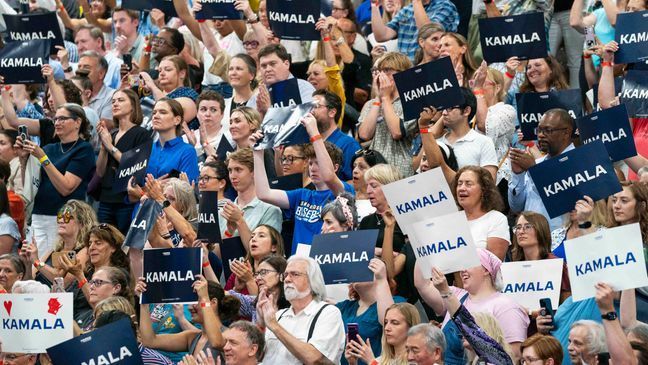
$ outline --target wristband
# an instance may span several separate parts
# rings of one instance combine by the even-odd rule
[[[260,20],[258,15],[256,14],[254,14],[254,18],[252,19],[248,19],[246,20],[247,24],[254,24],[259,22],[259,20]]]
[[[374,361],[373,359],[369,365],[379,365],[379,363],[375,358]]]
[[[6,294],[7,292],[4,288],[0,288],[0,294]]]
[[[228,238],[234,237],[232,236],[234,235],[227,230],[224,232],[224,236]]]
[[[422,128],[419,130],[420,134],[426,134],[430,133],[430,130],[427,128]]]
[[[326,42],[330,41],[332,39],[328,36],[327,36],[323,38],[323,41]]]
[[[45,155],[39,159],[39,163],[42,164],[47,160],[48,160],[48,156],[46,155]]]
[[[34,267],[38,270],[44,266],[45,264],[43,263],[39,260],[35,260],[33,264]]]
[[[210,267],[210,263],[211,262],[207,261],[203,263],[202,266],[204,268],[208,267],[209,265]]]
[[[147,45],[144,50],[146,53],[150,53],[152,51],[152,47],[151,45]]]
[[[514,79],[515,77],[516,76],[512,74],[507,71],[505,72],[505,76],[509,78],[510,79]]]
[[[83,280],[78,283],[78,288],[81,289],[82,289],[83,286],[87,283],[87,279],[85,277]]]
[[[321,134],[317,134],[317,135],[310,137],[310,142],[313,143],[318,140],[322,139],[322,135]]]
[[[203,308],[207,308],[211,307],[211,303],[209,302],[200,302],[200,307]]]
[[[452,296],[452,292],[448,292],[444,293],[440,293],[442,298],[446,299]]]
[[[587,54],[583,55],[584,60],[585,59],[589,59],[592,58],[592,55],[588,55]]]
[[[198,24],[199,23],[203,23],[206,22],[207,19],[197,19]]]
[[[607,67],[605,66],[612,67],[614,65],[613,62],[607,61],[605,61],[600,63],[601,65],[601,67]]]
[[[381,102],[379,101],[375,101],[371,104],[374,106],[381,106]]]
[[[484,95],[484,90],[482,89],[476,89],[472,91],[475,96],[480,95]]]

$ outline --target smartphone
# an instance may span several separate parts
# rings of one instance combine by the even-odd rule
[[[357,341],[357,336],[359,333],[359,327],[358,323],[347,323],[347,342],[354,341],[358,342]]]
[[[540,314],[544,316],[551,316],[552,320],[550,324],[553,328],[555,331],[556,327],[555,323],[553,319],[555,314],[553,309],[552,307],[551,300],[548,298],[543,298],[539,300],[540,306],[541,307]]]
[[[52,255],[52,263],[54,268],[58,268],[59,269],[63,268],[60,262],[60,258],[64,255],[73,263],[77,262],[76,261],[76,252],[74,251],[62,251],[58,252],[53,252]]]
[[[18,132],[20,137],[21,137],[23,142],[28,140],[29,138],[28,127],[25,125],[20,125],[18,128]]]
[[[585,44],[587,49],[591,49],[592,47],[596,46],[596,41],[593,27],[588,27],[586,28],[585,29]]]
[[[127,67],[130,72],[132,69],[132,55],[129,53],[125,53],[127,54],[123,54],[122,58],[124,63]]]
[[[172,169],[168,174],[168,177],[171,178],[179,178],[181,172],[176,169]]]

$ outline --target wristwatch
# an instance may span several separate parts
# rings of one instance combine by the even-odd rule
[[[67,68],[63,70],[65,74],[66,73],[69,73],[73,71],[73,70],[72,66],[68,66]]]
[[[164,200],[164,202],[162,204],[163,209],[169,207],[171,204],[169,200]]]
[[[613,321],[617,319],[618,317],[616,312],[614,311],[612,311],[602,315],[601,318],[604,320]]]
[[[118,149],[114,146],[113,146],[110,151],[110,152],[113,156],[117,151],[118,153]]]

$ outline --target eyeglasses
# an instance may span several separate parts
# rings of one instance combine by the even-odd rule
[[[96,228],[108,231],[110,230],[109,227],[109,225],[105,223],[101,223],[96,225],[93,228],[97,229]]]
[[[253,274],[254,279],[255,278],[259,277],[263,277],[267,275],[269,273],[277,273],[277,271],[265,269],[261,269]]]
[[[212,179],[214,179],[219,180],[220,178],[216,176],[203,175],[198,177],[198,181],[202,183],[202,182],[207,183]]]
[[[387,67],[385,68],[372,67],[371,70],[372,74],[376,74],[381,72],[386,73],[394,73],[399,71],[395,69]]]
[[[522,225],[521,224],[515,225],[513,228],[513,233],[516,234],[520,233],[524,231],[531,231],[529,230],[536,228],[531,224],[527,223]]]
[[[170,45],[168,41],[166,39],[158,37],[153,37],[150,44],[158,46]]]
[[[540,358],[533,358],[529,357],[527,358],[522,358],[521,361],[521,365],[523,365],[530,364],[534,362],[544,360]]]
[[[361,149],[355,152],[355,156],[360,157],[360,156],[367,157],[375,157],[376,155],[375,151],[370,149]]]
[[[114,285],[114,282],[110,281],[106,281],[99,279],[93,279],[87,282],[89,283],[90,287],[100,287],[106,284],[109,284]]]
[[[348,9],[337,7],[332,7],[332,11],[343,11]]]
[[[286,278],[291,277],[295,278],[304,277],[308,274],[299,272],[292,271],[286,271],[280,275],[281,280],[284,281],[285,281]]]
[[[288,155],[290,156],[282,156],[281,159],[281,163],[284,164],[293,164],[295,160],[303,160],[306,158],[302,156],[292,156]]]
[[[256,49],[260,44],[258,41],[254,40],[250,41],[244,41],[243,44],[244,47],[247,48],[249,47],[250,48]]]
[[[554,133],[555,132],[568,129],[569,128],[552,128],[538,127],[535,129],[536,135],[542,134],[546,135],[550,135]]]
[[[70,210],[67,209],[63,211],[59,211],[57,214],[57,222],[62,221],[67,224],[68,223],[74,218]]]
[[[72,120],[77,118],[70,116],[58,116],[53,118],[54,123],[61,122],[63,122],[67,120]]]

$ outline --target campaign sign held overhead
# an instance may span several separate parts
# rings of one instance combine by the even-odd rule
[[[596,140],[602,141],[605,146],[612,161],[619,161],[629,157],[636,156],[637,152],[628,116],[627,110],[624,104],[623,104],[584,116],[576,120],[581,141],[586,144]]]
[[[303,186],[303,173],[298,173],[296,174],[287,175],[274,178],[269,178],[269,184],[271,189],[278,189],[286,191],[302,188]]]
[[[449,57],[443,57],[443,58],[414,67],[398,73],[394,74],[394,81],[398,90],[404,113],[404,120],[417,119],[424,107],[432,106],[439,110],[463,104],[464,102],[452,63]]]
[[[594,141],[580,147],[539,163],[528,170],[545,207],[550,217],[553,218],[574,209],[575,203],[586,195],[590,197],[595,201],[606,198],[622,189],[602,141]]]
[[[202,191],[199,195],[199,201],[198,234],[198,239],[204,239],[211,243],[221,243],[221,238],[218,214],[218,192],[214,191]]]
[[[566,241],[564,245],[573,300],[578,301],[589,298],[594,297],[596,292],[595,284],[599,282],[605,282],[616,291],[648,286],[648,278],[644,258],[642,234],[638,223],[635,223],[607,229]]]
[[[93,365],[108,364],[131,365],[141,365],[143,363],[136,340],[129,320],[125,318],[118,321],[111,323],[69,340],[51,348],[47,349],[47,353],[50,357],[54,365]]]
[[[437,267],[446,274],[481,265],[479,259],[466,216],[464,211],[461,211],[428,219],[412,224],[411,229],[412,235],[417,238],[411,244],[424,278],[430,278],[432,267]]]
[[[648,71],[640,70],[629,70],[626,74],[623,83],[620,99],[622,103],[626,104],[629,116],[637,118],[648,116]]]
[[[504,285],[503,294],[509,297],[522,306],[531,310],[540,310],[539,300],[543,298],[550,298],[553,308],[557,308],[559,304],[563,267],[563,259],[551,259],[527,261],[510,262],[502,263],[501,270]]]
[[[48,55],[57,53],[56,46],[64,46],[63,36],[55,12],[40,14],[29,14],[15,15],[3,14],[7,29],[8,37],[7,42],[22,42],[36,40],[45,40],[49,41]]]
[[[315,24],[321,16],[327,16],[331,14],[322,13],[326,8],[322,6],[321,2],[313,0],[308,1],[298,0],[268,0],[266,4],[269,23],[272,31],[275,35],[281,39],[294,40],[321,40],[320,32],[315,29]]]
[[[122,192],[127,190],[128,184],[131,177],[134,177],[138,185],[143,186],[144,184],[149,159],[152,148],[151,143],[146,143],[123,153],[117,169],[115,172],[115,181],[113,187],[114,191]]]
[[[233,261],[243,261],[246,256],[246,251],[239,236],[228,238],[224,239],[220,246],[221,255],[222,259],[224,277],[229,278],[232,273],[231,269],[231,265]]]
[[[143,275],[148,288],[140,298],[140,304],[159,303],[196,303],[198,298],[192,287],[193,283],[197,280],[197,276],[201,274],[202,256],[202,249],[197,247],[179,248],[147,249],[143,251]]]
[[[453,195],[440,167],[421,173],[383,186],[382,189],[386,199],[393,212],[400,227],[404,233],[409,234],[409,228],[413,223],[458,211]],[[410,235],[410,240],[414,239]]]
[[[302,117],[311,112],[315,104],[313,103],[308,103],[295,106],[279,107],[270,108],[265,115],[260,127],[263,132],[263,137],[254,147],[255,150],[260,150],[274,148],[280,146],[287,146],[308,143],[309,139],[308,133],[301,122]]]
[[[618,13],[615,28],[615,40],[618,44],[619,48],[615,55],[615,63],[632,63],[648,59],[648,10],[645,11]]]
[[[6,43],[4,48],[0,49],[0,76],[4,76],[4,84],[20,84],[43,83],[45,82],[41,72],[42,66],[48,63],[50,43],[46,40],[34,40],[22,42],[12,42]]]
[[[278,108],[292,106],[296,106],[302,104],[301,96],[298,83],[298,79],[293,77],[282,81],[277,82],[269,86],[268,89],[273,109],[274,108]]]
[[[373,258],[378,234],[378,229],[373,229],[369,230],[363,230],[321,234],[313,237],[309,256],[315,259],[318,263],[322,271],[324,278],[325,284],[339,284],[355,282],[368,282],[373,281],[373,273],[368,267],[369,261]]]
[[[522,15],[483,18],[479,19],[479,23],[480,41],[484,58],[488,63],[501,62],[505,62],[511,57],[516,56],[521,59],[530,59],[543,58],[548,55],[547,46],[547,38],[545,28],[544,15],[540,12],[521,14]]]
[[[159,203],[152,199],[147,199],[142,203],[131,224],[124,240],[124,245],[136,249],[143,249],[149,234],[155,225],[157,219],[162,211],[162,207]]]
[[[178,17],[178,15],[173,4],[173,0],[149,0],[151,3],[151,8],[158,9],[162,11],[167,17]]]
[[[46,294],[2,294],[3,306],[0,310],[0,337],[2,341],[2,351],[9,353],[29,353],[33,354],[44,353],[48,347],[56,345],[73,337],[73,293],[48,293]]]
[[[225,19],[239,20],[243,19],[243,14],[235,9],[235,0],[201,0],[202,9],[194,15],[196,19],[214,19],[227,20]]]
[[[125,9],[129,9],[141,11],[146,11],[146,10],[150,11],[153,8],[151,0],[122,0],[121,6]]]
[[[536,129],[544,113],[550,109],[559,108],[567,110],[571,117],[575,119],[583,115],[582,108],[582,100],[581,91],[577,89],[554,91],[535,93],[520,93],[516,94],[517,106],[517,115],[521,130],[524,136],[524,140],[532,141],[537,139]]]

